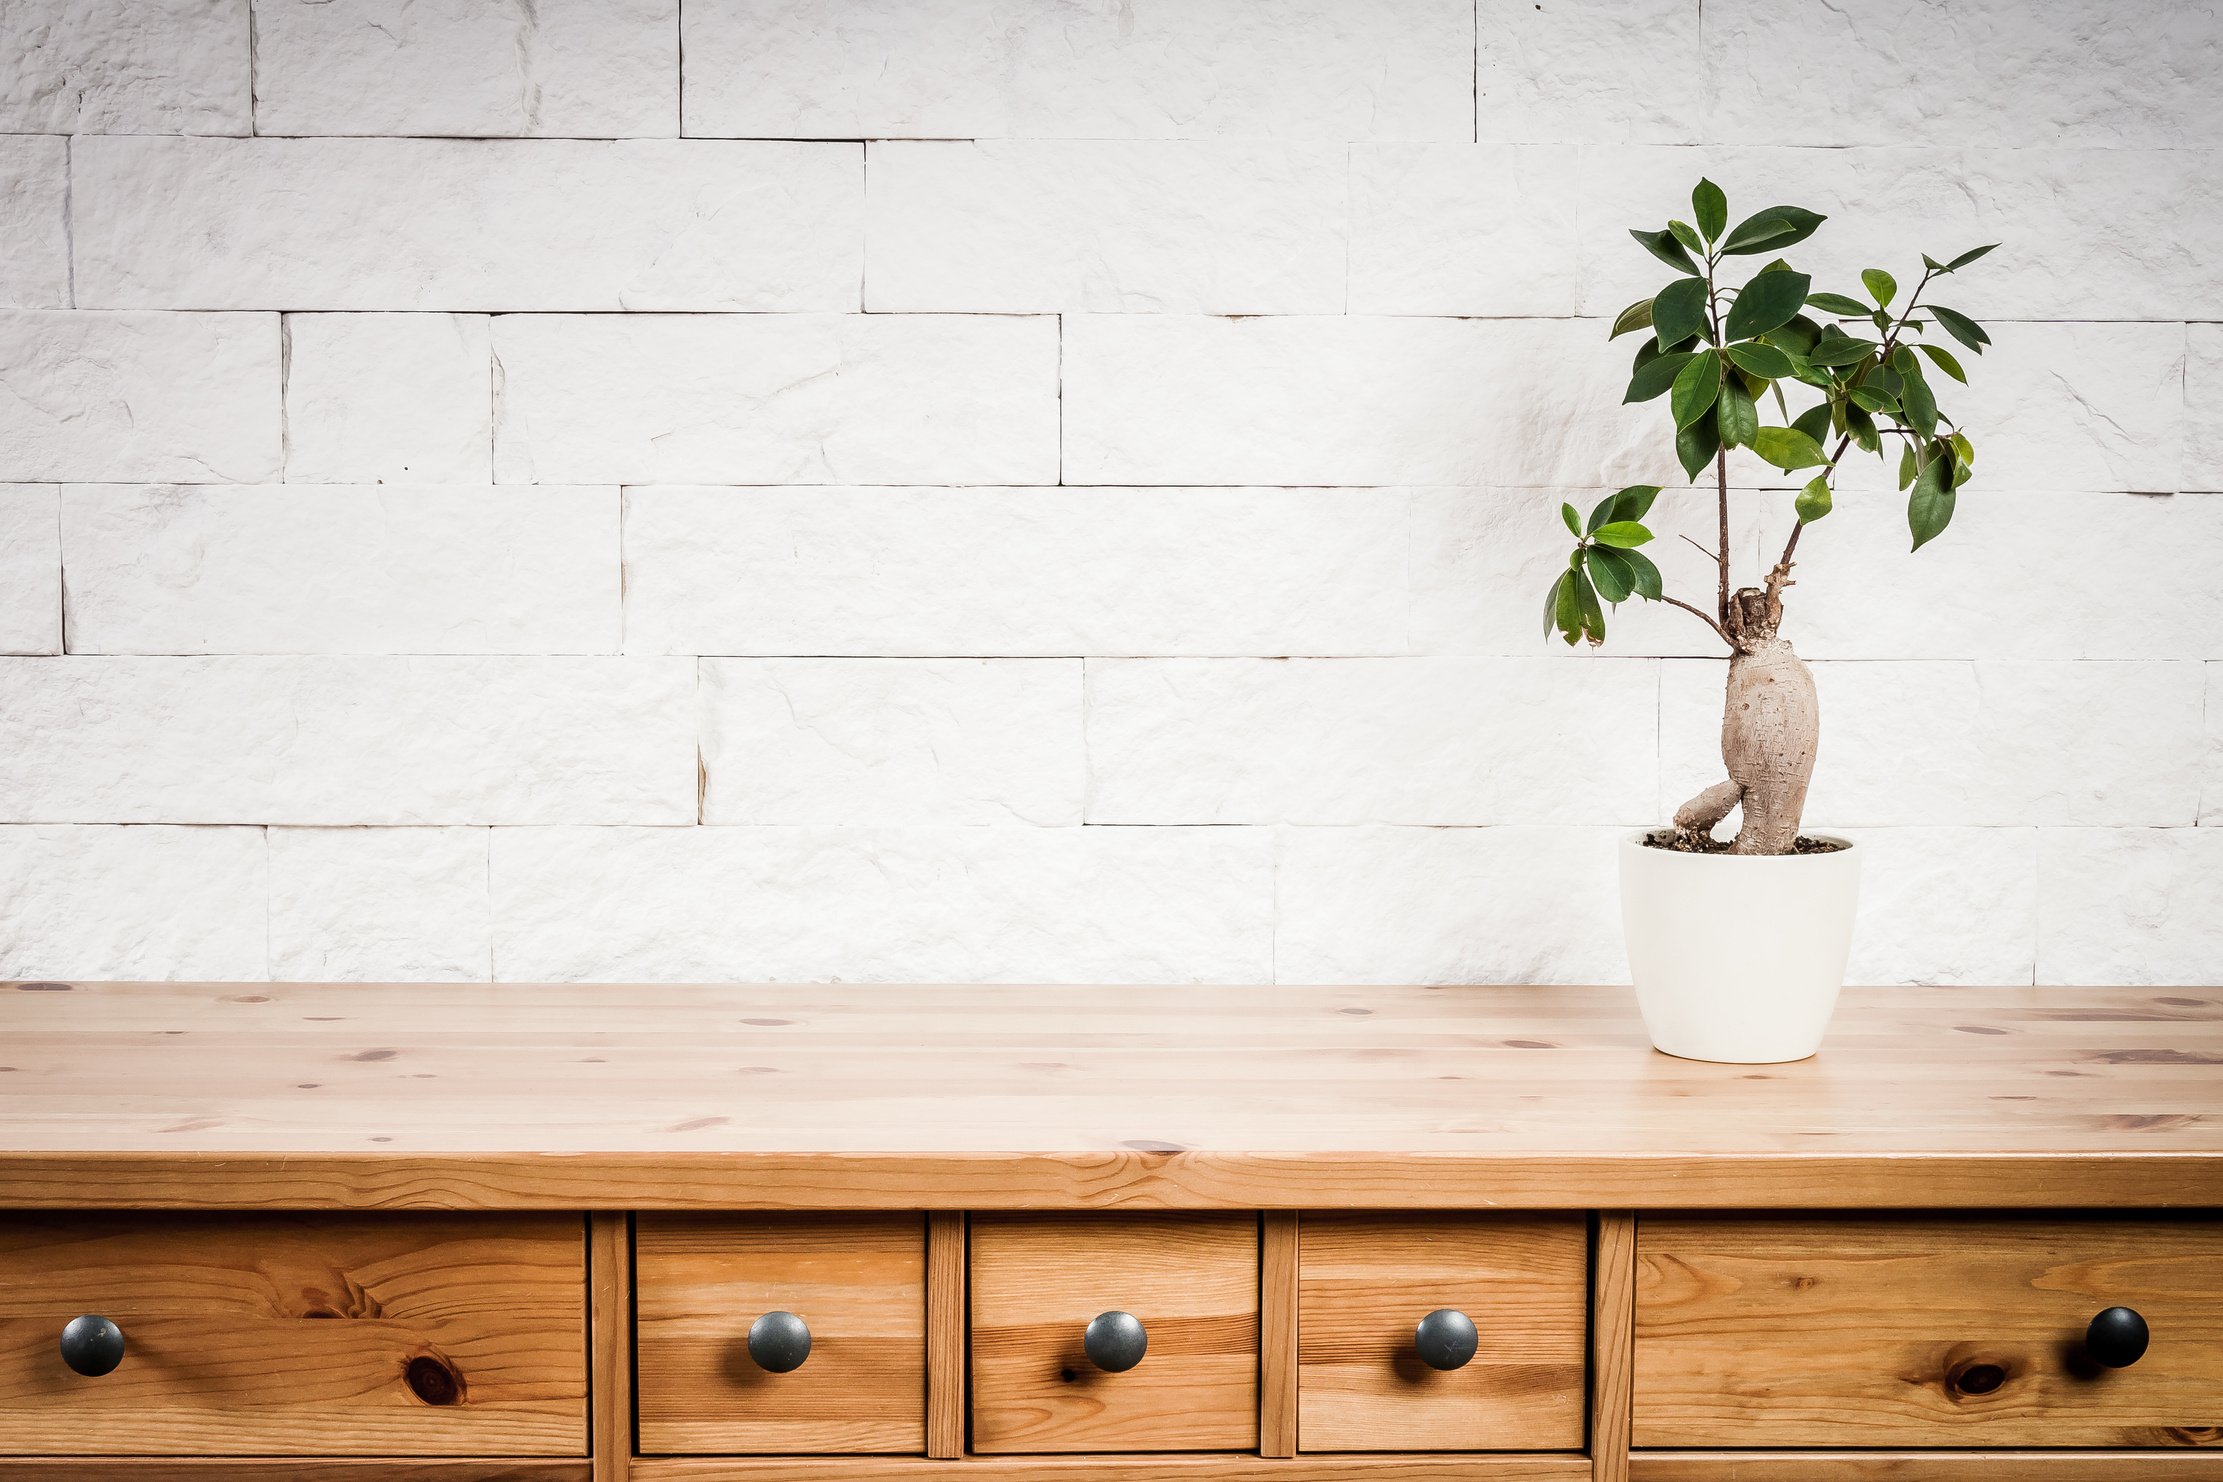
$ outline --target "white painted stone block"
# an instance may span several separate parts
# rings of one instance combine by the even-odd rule
[[[1584,3],[1539,3],[1534,0],[1477,0],[1476,95],[1478,137],[1485,141],[1546,142],[1599,141],[1697,142],[1702,136],[1706,95],[1700,43],[1700,7],[1689,0],[1588,0]]]
[[[138,822],[350,824],[495,823],[688,823],[696,817],[694,666],[686,661],[601,658],[62,658],[0,660],[0,752],[13,760],[0,774],[0,819],[9,822]]]
[[[1082,664],[1076,659],[706,659],[701,666],[703,819],[706,824],[789,825],[1079,824],[1086,760],[1082,720]]]
[[[0,654],[35,655],[59,653],[62,639],[62,566],[58,489],[47,485],[0,485]]]
[[[1286,828],[1279,831],[1275,980],[1293,983],[1614,983],[1628,980],[1617,897],[1615,847],[1627,830],[1611,828],[1500,827],[1496,828]]]
[[[1969,0],[1946,7],[1919,0],[1874,0],[1859,5],[1819,5],[1800,0],[1707,0],[1703,13],[1703,48],[1710,93],[1706,138],[1726,142],[1843,143],[1849,127],[1866,137],[1949,147],[1975,138],[1997,146],[2046,149],[2063,145],[2190,146],[2223,143],[2223,121],[2214,106],[2215,78],[2223,73],[2223,14],[2207,4],[2116,3],[2112,0]]]
[[[0,307],[59,308],[69,304],[69,257],[67,213],[69,140],[53,137],[0,135]]]
[[[1345,305],[1346,148],[1340,144],[1219,142],[986,140],[870,144],[866,308],[876,311],[1060,311],[1171,313],[1340,313]]]
[[[533,0],[528,4],[490,4],[483,0],[256,0],[255,130],[264,135],[674,136],[678,131],[678,0]]]
[[[489,483],[492,477],[492,352],[489,319],[484,315],[311,313],[286,315],[286,478],[296,482]]]
[[[1046,6],[1031,0],[952,0],[858,4],[851,0],[689,0],[682,11],[685,133],[787,137],[1441,139],[1472,138],[1474,21],[1469,0],[1150,0]]]
[[[533,140],[172,139],[138,137],[77,140],[73,197],[78,303],[99,307],[373,310],[840,310],[859,304],[863,202],[862,145],[841,143]]]
[[[2198,809],[2203,664],[2162,662],[2078,663],[1988,660],[1973,662],[1820,663],[1814,666],[1822,718],[1820,748],[1805,814],[1808,827],[2084,825],[2191,825]],[[1671,809],[1722,777],[1718,742],[1725,665],[1668,663],[1662,682],[1663,809]]]
[[[1846,981],[1852,984],[1926,983],[1985,985],[2023,984],[2033,981],[2037,935],[2037,830],[2016,828],[1901,827],[1843,830],[1862,850],[1860,899]]]
[[[1605,488],[1429,488],[1414,492],[1412,645],[1416,652],[1513,656],[1721,656],[1725,644],[1709,627],[1687,612],[1637,597],[1605,610],[1607,637],[1602,649],[1569,651],[1557,633],[1544,632],[1543,601],[1567,563],[1573,544],[1560,515],[1561,502],[1573,503],[1584,521],[1598,501],[1616,491]],[[1719,534],[1715,490],[1680,486],[1665,488],[1643,521],[1656,537],[1641,549],[1662,571],[1664,594],[1713,612],[1719,573],[1711,555]],[[1758,578],[1762,508],[1771,499],[1789,499],[1733,488],[1731,502],[1733,559],[1738,583]],[[1706,551],[1695,550],[1684,537],[1705,543]]]
[[[1676,470],[1664,413],[1655,406],[1621,407],[1628,354],[1603,342],[1602,327],[1593,321],[1327,317],[1248,319],[1069,315],[1064,344],[1065,481],[1069,483],[1185,483],[1594,485],[1663,481]]]
[[[1247,489],[758,489],[647,487],[625,490],[626,647],[643,653],[900,655],[1251,654],[1386,654],[1406,651],[1408,496],[1397,490]]]
[[[2206,741],[2206,757],[2202,765],[2201,790],[2198,821],[2202,825],[2223,825],[2223,663],[2208,663],[2204,710]]]
[[[2195,324],[2187,326],[2188,348],[2185,383],[2188,425],[2181,488],[2210,492],[2223,491],[2223,324]]]
[[[72,654],[339,654],[614,653],[621,633],[617,490],[610,488],[488,488],[294,485],[242,487],[101,485],[69,487],[63,494],[62,541],[68,560]]]
[[[504,316],[494,326],[497,372],[496,471],[502,481],[786,483],[1029,483],[1055,480],[1058,466],[1059,326],[1049,317],[808,315]]]
[[[0,827],[0,979],[252,981],[268,977],[266,943],[267,873],[264,831],[256,828],[104,827],[40,826]]]
[[[276,314],[180,314],[0,311],[0,481],[156,480],[214,482],[267,480],[279,476],[280,413],[279,326]]]
[[[503,980],[1024,982],[1035,983],[1264,982],[1272,975],[1272,837],[1263,831],[1212,829],[707,827],[691,829],[523,829],[494,831],[492,877],[496,967]]]
[[[2223,586],[2213,580],[2215,553],[2223,549],[2223,501],[2204,495],[2032,492],[1978,480],[1964,488],[1946,533],[1911,554],[1905,495],[1876,488],[1839,500],[1829,516],[1803,532],[1785,631],[1804,656],[1831,659],[2019,658],[2024,659],[2223,658]],[[1788,491],[1770,496],[1764,548],[1772,562],[1795,521]]]
[[[1542,659],[1413,658],[1409,659],[1145,659],[1088,661],[1089,822],[1113,824],[1647,824],[1653,815],[1658,695],[1655,663],[1622,659],[1579,664]]]
[[[1351,230],[1348,309],[1353,314],[1505,316],[1566,316],[1580,312],[1585,244],[1579,235],[1577,194],[1569,188],[1579,172],[1583,152],[1570,146],[1424,145],[1354,145],[1350,151]]]
[[[2212,986],[2223,963],[2223,916],[2215,907],[2223,895],[2223,829],[2046,829],[2039,834],[2039,911],[2037,981],[2043,984],[2080,985],[2114,984]]]
[[[244,135],[251,132],[250,0],[11,0],[0,12],[0,131],[50,134],[173,133]]]
[[[270,976],[281,981],[455,982],[488,980],[492,974],[488,896],[489,830],[473,828],[275,828],[268,830],[270,861],[269,926]]]

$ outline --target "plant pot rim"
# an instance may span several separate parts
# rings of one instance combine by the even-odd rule
[[[1647,857],[1657,855],[1669,860],[1708,864],[1719,862],[1746,867],[1761,865],[1826,861],[1857,852],[1861,846],[1854,840],[1831,833],[1806,833],[1805,837],[1840,845],[1839,849],[1819,854],[1741,855],[1726,853],[1696,853],[1652,848],[1646,841],[1660,828],[1652,826],[1623,836],[1623,848],[1641,851]]]

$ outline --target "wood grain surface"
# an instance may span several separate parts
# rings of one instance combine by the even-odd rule
[[[1735,1208],[2223,1204],[2223,991],[1892,988],[1849,991],[1823,1054],[1787,1067],[1715,1066],[1652,1053],[1624,989],[508,985],[74,984],[0,986],[0,1207],[665,1208]]]
[[[947,1460],[964,1455],[966,1444],[968,1376],[967,1230],[965,1216],[960,1212],[937,1212],[927,1215],[927,1375],[926,1455]]]
[[[116,1212],[0,1219],[0,1452],[195,1455],[584,1456],[588,1447],[584,1226],[579,1216],[514,1215],[294,1216],[150,1215]],[[56,1344],[64,1323],[83,1312],[108,1316],[124,1330],[127,1357],[111,1375],[86,1379],[63,1366]]]
[[[1279,1459],[1236,1453],[1197,1455],[1040,1455],[976,1456],[957,1461],[898,1458],[645,1458],[635,1472],[642,1482],[1586,1482],[1590,1463],[1579,1455],[1529,1455],[1507,1454],[1348,1455]]]
[[[639,1442],[642,1453],[834,1453],[923,1452],[926,1415],[926,1230],[921,1215],[792,1216],[788,1215],[707,1216],[659,1213],[639,1216],[636,1234]],[[810,1326],[812,1350],[801,1367],[783,1375],[765,1372],[747,1354],[747,1330],[758,1316],[776,1310],[795,1312]]]
[[[599,1213],[588,1216],[590,1400],[593,1482],[628,1482],[635,1441],[632,1231],[626,1214]]]
[[[2223,1453],[2130,1451],[1931,1451],[1793,1452],[1756,1450],[1719,1452],[1673,1451],[1636,1453],[1632,1461],[1632,1482],[2223,1482]]]
[[[1640,1223],[1635,1351],[1635,1444],[1640,1447],[2130,1447],[2223,1446],[2223,1222],[2166,1220],[1941,1217],[1764,1219],[1647,1217]],[[2150,1351],[2129,1368],[2102,1370],[2082,1355],[2083,1330],[2094,1313],[2116,1304],[2137,1308],[2153,1330]]]
[[[103,1458],[95,1462],[82,1456],[0,1457],[0,1482],[595,1482],[592,1465],[586,1460],[466,1459],[414,1460],[347,1458],[316,1459],[304,1458],[179,1457]]]
[[[1320,1214],[1303,1218],[1300,1242],[1300,1445],[1304,1451],[1400,1451],[1577,1450],[1585,1435],[1588,1232],[1580,1214],[1428,1214]],[[1457,1308],[1474,1321],[1479,1340],[1474,1358],[1461,1369],[1440,1373],[1418,1360],[1413,1334],[1420,1317],[1437,1308]]]
[[[1591,1305],[1590,1420],[1588,1442],[1592,1465],[1592,1482],[1629,1482],[1637,1244],[1637,1216],[1630,1211],[1598,1212],[1591,1266]]]
[[[1300,1217],[1294,1212],[1269,1212],[1261,1217],[1260,1293],[1260,1454],[1269,1457],[1291,1457],[1297,1454],[1299,1442],[1299,1263]]]
[[[971,1250],[973,1443],[977,1452],[1188,1451],[1256,1448],[1259,1430],[1259,1238],[1257,1217],[1224,1215],[989,1215],[973,1217]],[[1148,1353],[1137,1368],[1106,1374],[1088,1360],[1081,1341],[1091,1319],[1112,1309],[1133,1313],[1146,1327]]]

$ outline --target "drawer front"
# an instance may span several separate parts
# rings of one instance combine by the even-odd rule
[[[1645,1447],[1775,1446],[2060,1447],[2223,1445],[2223,1224],[2169,1221],[1972,1219],[1866,1220],[1815,1216],[1799,1219],[1645,1219],[1640,1223],[1635,1366],[1635,1444]],[[2133,1364],[2112,1370],[2095,1363],[2083,1340],[2092,1317],[2115,1305],[2136,1309],[2151,1329],[2150,1349]]]
[[[1258,1226],[1255,1216],[978,1216],[973,1220],[971,1258],[974,1449],[981,1452],[1232,1450],[1255,1448],[1258,1435]],[[1127,1312],[1142,1323],[1147,1350],[1140,1362],[1122,1372],[1106,1372],[1089,1358],[1084,1339],[1091,1321],[1108,1312]]]
[[[640,1449],[645,1453],[915,1453],[925,1449],[925,1223],[921,1215],[820,1217],[643,1215],[636,1233],[636,1348]],[[751,1326],[767,1313],[792,1313],[810,1335],[807,1355],[795,1368],[767,1347],[768,1368],[750,1355]]]
[[[568,1215],[205,1215],[111,1213],[0,1217],[0,1454],[575,1456],[587,1451],[584,1223]],[[107,1317],[122,1330],[125,1355],[112,1372],[90,1378],[66,1366],[58,1348],[61,1330],[80,1314]]]
[[[1306,1451],[1536,1450],[1578,1449],[1584,1444],[1587,1313],[1587,1221],[1580,1215],[1304,1215],[1299,1232],[1299,1445]],[[1421,1355],[1415,1328],[1439,1308],[1461,1314],[1473,1323],[1475,1346],[1471,1359],[1454,1369],[1433,1368]]]

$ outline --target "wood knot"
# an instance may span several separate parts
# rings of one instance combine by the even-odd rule
[[[405,1366],[404,1377],[406,1384],[419,1400],[429,1405],[441,1407],[452,1406],[463,1402],[464,1386],[461,1376],[445,1360],[427,1355],[420,1355],[410,1359]]]
[[[2005,1366],[1990,1361],[1976,1361],[1958,1365],[1948,1374],[1947,1385],[1952,1394],[1984,1397],[1997,1391],[2008,1381],[2009,1373]]]
[[[72,992],[75,986],[68,983],[53,981],[29,981],[16,984],[16,991],[27,992]]]

